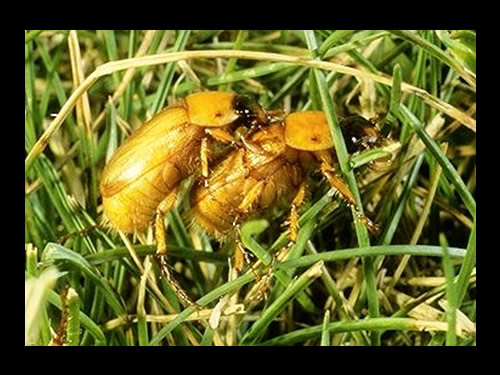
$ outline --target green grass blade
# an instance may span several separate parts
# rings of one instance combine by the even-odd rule
[[[405,331],[410,330],[416,331],[428,330],[433,330],[433,322],[427,322],[431,324],[423,324],[415,319],[405,318],[372,318],[353,322],[333,322],[328,324],[327,328],[330,334],[346,332],[351,332],[365,330],[373,331],[390,330],[401,330]],[[290,333],[282,335],[260,343],[260,345],[267,346],[278,346],[293,345],[299,342],[314,338],[322,334],[323,329],[323,325],[316,326],[300,329]]]
[[[88,278],[94,284],[102,291],[105,298],[111,307],[117,315],[125,315],[125,310],[119,298],[105,279],[97,273],[87,261],[80,255],[71,250],[59,245],[49,242],[44,251],[42,260],[46,265],[55,264],[69,263],[71,266],[85,274]]]
[[[460,269],[456,286],[457,294],[457,308],[460,307],[465,296],[469,282],[470,277],[474,268],[476,264],[476,219],[474,218],[473,228],[470,234],[468,243],[467,250],[464,261]]]
[[[88,331],[94,338],[94,344],[97,346],[103,346],[107,344],[106,338],[101,328],[84,313],[80,310],[79,315],[80,315],[79,319],[81,323],[82,328]],[[55,292],[51,290],[48,294],[48,302],[52,305],[56,307],[57,309],[62,310],[61,301],[59,295]]]
[[[43,30],[31,30],[27,33],[25,33],[25,44],[29,43],[31,41],[37,37]]]
[[[239,30],[235,40],[233,48],[236,50],[241,50],[243,46],[244,42],[248,35],[248,30]],[[230,58],[227,63],[225,71],[223,77],[226,75],[231,73],[235,69],[237,60],[236,58]],[[229,91],[231,87],[230,83],[228,83],[228,84],[220,88],[224,91]]]
[[[204,333],[200,346],[212,346],[214,331],[211,327],[207,326]]]
[[[260,77],[284,70],[285,69],[290,68],[290,64],[286,63],[272,63],[268,64],[265,64],[251,68],[234,71],[228,74],[212,76],[208,78],[201,79],[202,84],[207,87],[218,86],[222,84],[242,81],[247,79]],[[196,88],[196,84],[192,82],[186,82],[179,85],[176,90],[176,95],[183,95],[187,92],[189,92]]]
[[[330,332],[328,329],[328,325],[330,321],[330,311],[328,310],[326,311],[325,311],[322,329],[321,336],[321,341],[320,345],[323,346],[330,346]]]
[[[470,213],[474,218],[476,215],[476,203],[472,195],[467,188],[462,179],[452,164],[437,144],[429,135],[425,130],[422,124],[408,108],[401,104],[400,109],[401,114],[411,125],[426,147],[443,169],[443,172],[452,183],[461,197]]]
[[[308,74],[309,69],[305,67],[301,67],[303,68],[298,69],[294,75],[289,78],[286,82],[272,98],[268,105],[272,108],[276,104],[285,96],[301,83],[302,79]]]
[[[381,31],[381,32],[374,30],[367,30],[359,32],[352,37],[349,42],[336,46],[326,51],[323,57],[325,59],[353,50],[361,45],[369,43],[375,40],[386,36],[389,32]]]
[[[149,341],[148,328],[146,318],[145,297],[146,299],[146,286],[148,275],[151,269],[152,263],[148,257],[144,263],[144,274],[142,275],[140,280],[139,291],[137,299],[137,321],[138,319],[137,328],[138,340],[139,346],[147,346]]]
[[[244,223],[241,229],[241,238],[243,245],[253,253],[258,259],[262,261],[264,265],[269,266],[272,261],[272,257],[269,252],[262,248],[258,242],[253,237],[258,235],[268,228],[269,224],[266,220],[253,220]],[[308,295],[302,292],[298,296],[298,300],[305,310],[311,313],[317,312],[318,310]],[[288,287],[292,280],[292,275],[286,273],[279,269],[275,274],[277,279],[283,287]],[[306,231],[311,231],[312,228],[305,226],[299,231],[298,242],[304,242],[304,235]]]
[[[354,174],[349,165],[349,157],[343,136],[338,122],[334,105],[329,93],[328,87],[323,72],[314,69],[316,80],[321,97],[323,109],[326,115],[335,147],[336,154],[339,161],[340,167],[342,172],[346,178],[348,185],[356,200],[360,212],[363,212],[360,196]],[[375,271],[373,263],[373,259],[367,258],[363,260],[363,267],[367,289],[368,303],[371,317],[379,317],[379,311],[378,300],[375,282]],[[359,246],[366,246],[370,243],[366,227],[360,222],[355,212],[354,206],[352,209]],[[305,34],[308,41],[308,46],[313,56],[316,49],[314,34],[308,31]],[[380,342],[379,336],[373,335],[373,343],[377,346]]]
[[[33,278],[25,279],[25,345],[28,346],[34,345],[38,338],[42,314],[46,307],[47,297],[49,291],[54,287],[56,282],[60,275],[56,268],[47,268],[38,278]]]
[[[456,34],[455,32],[451,38],[445,30],[441,30],[437,33],[443,42],[451,51],[456,58],[464,65],[470,70],[474,73],[476,73],[476,42],[475,33],[469,31],[461,30]]]
[[[325,55],[326,52],[331,48],[343,40],[347,39],[352,35],[354,34],[355,30],[336,30],[328,36],[319,48],[318,53],[321,56]]]
[[[277,265],[276,269],[285,269],[309,266],[319,261],[330,262],[344,260],[356,257],[368,257],[384,255],[386,256],[393,255],[431,256],[435,256],[439,257],[443,256],[442,248],[438,246],[416,245],[392,245],[388,246],[381,246],[361,247],[357,248],[328,251],[313,255],[307,255],[297,259],[286,261]],[[449,253],[451,257],[464,258],[466,253],[465,249],[449,247]]]
[[[301,256],[307,243],[311,237],[315,228],[315,222],[311,219],[304,224],[300,229],[298,233],[297,241],[291,248],[287,260],[296,259]],[[297,299],[301,306],[308,312],[312,314],[320,313],[320,311],[308,294],[303,291],[298,293]],[[294,277],[295,270],[275,270],[275,276],[283,287],[288,288]],[[273,291],[276,293],[281,293],[281,288],[277,288]]]
[[[245,274],[232,281],[228,282],[221,286],[213,290],[195,302],[200,306],[204,306],[214,301],[222,296],[240,288],[244,285],[254,280],[253,274]],[[175,319],[160,330],[152,339],[148,345],[156,345],[160,343],[160,341],[176,328],[188,317],[196,311],[196,307],[188,307],[179,314]]]
[[[168,242],[168,253],[169,257],[193,260],[199,262],[206,262],[221,265],[227,264],[227,256],[223,254],[206,252],[197,250],[190,248],[182,248],[173,243]],[[85,256],[85,258],[91,265],[97,265],[118,260],[125,258],[129,255],[129,251],[124,246],[117,246],[116,248],[112,249],[103,250],[98,253]],[[156,245],[136,245],[134,248],[138,256],[154,255],[156,251]]]
[[[443,267],[446,279],[446,293],[447,299],[446,318],[448,325],[448,329],[446,335],[446,346],[456,346],[457,342],[456,332],[457,320],[456,291],[454,281],[454,272],[452,263],[448,253],[448,244],[446,238],[443,234],[440,234],[440,243],[443,249]]]
[[[163,107],[165,103],[166,98],[172,82],[175,70],[176,63],[168,63],[165,68],[158,90],[156,94],[154,102],[151,109],[152,113],[155,114],[159,112]],[[176,41],[173,50],[178,51],[184,49],[187,43],[191,30],[179,30]]]
[[[476,84],[476,78],[464,70],[463,66],[458,63],[457,61],[446,54],[440,49],[433,44],[412,32],[404,30],[387,30],[395,35],[402,38],[419,47],[423,49],[433,56],[440,60],[440,61],[454,69],[459,75],[473,87],[475,88]]]
[[[259,319],[255,322],[242,339],[241,344],[249,344],[254,342],[258,337],[264,333],[264,330],[272,321],[286,306],[292,299],[296,297],[298,293],[304,289],[309,285],[317,278],[321,276],[323,263],[322,262],[318,262],[302,274],[299,278],[292,282],[286,290],[267,308]]]
[[[66,298],[67,298],[68,317],[67,326],[66,339],[68,346],[78,346],[80,338],[80,304],[79,297],[77,293],[74,288],[69,288]]]
[[[395,208],[390,216],[390,222],[384,225],[384,231],[380,237],[379,244],[384,245],[389,245],[392,241],[404,212],[404,210],[411,192],[411,190],[415,184],[419,176],[420,169],[422,165],[424,159],[424,155],[422,153],[417,159],[415,163],[412,168],[410,175],[407,179],[404,185],[403,190],[399,198]]]
[[[371,162],[381,158],[389,157],[391,156],[391,152],[386,151],[382,148],[374,148],[376,149],[371,149],[354,156],[350,157],[350,167],[354,170],[364,165],[371,163]]]
[[[266,266],[271,264],[272,258],[270,254],[264,249],[260,245],[253,237],[261,233],[269,227],[269,223],[265,220],[253,220],[243,224],[241,228],[241,238],[243,245],[253,253],[257,258],[263,262]]]
[[[391,89],[390,103],[388,119],[386,120],[389,122],[385,122],[381,129],[381,133],[386,136],[389,134],[392,128],[392,123],[397,117],[398,119],[400,100],[401,102],[401,93],[402,71],[400,65],[396,64],[393,69],[393,85]]]

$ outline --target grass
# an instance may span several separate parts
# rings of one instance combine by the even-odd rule
[[[25,34],[25,345],[185,345],[319,345],[324,346],[475,345],[476,294],[476,208],[475,31],[333,30],[266,30],[103,31],[28,30]],[[170,259],[183,286],[202,309],[183,308],[153,261],[155,247],[148,232],[138,238],[121,236],[100,226],[102,211],[98,189],[99,177],[107,160],[132,131],[167,105],[199,89],[231,91],[252,96],[265,108],[295,111],[319,109],[326,113],[338,160],[338,166],[360,206],[383,229],[378,236],[369,235],[365,227],[319,178],[311,187],[311,193],[300,211],[298,242],[288,247],[288,228],[283,224],[287,209],[279,209],[243,224],[240,240],[252,256],[253,266],[240,273],[228,266],[233,249],[232,243],[220,244],[184,219],[192,179],[185,180],[177,206],[168,214]],[[338,120],[351,114],[377,118],[383,133],[392,140],[392,146],[349,156]],[[392,156],[390,165],[379,171],[366,168],[380,157]]]

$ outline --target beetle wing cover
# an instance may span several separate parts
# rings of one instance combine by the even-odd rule
[[[285,120],[285,138],[286,144],[298,150],[311,151],[316,151],[328,149],[334,146],[325,114],[319,111],[308,111],[306,112],[298,112],[288,115]]]
[[[101,179],[101,191],[104,196],[112,196],[137,179],[152,169],[160,167],[186,143],[191,141],[192,133],[184,131],[189,124],[186,110],[182,107],[169,107],[155,116],[130,136],[127,140],[116,152],[106,166]]]

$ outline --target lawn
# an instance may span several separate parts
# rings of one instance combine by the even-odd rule
[[[476,65],[476,31],[464,30],[25,30],[25,345],[117,346],[172,345],[188,346],[277,345],[337,346],[409,346],[476,345]],[[125,234],[105,221],[99,184],[106,164],[131,133],[166,107],[174,105],[190,94],[208,90],[246,95],[267,111],[286,112],[321,111],[325,114],[333,143],[336,173],[346,182],[358,205],[347,205],[318,170],[311,176],[303,204],[299,208],[298,240],[291,242],[288,217],[292,201],[286,197],[269,209],[257,211],[242,221],[241,229],[224,241],[218,241],[190,219],[191,197],[201,167],[180,183],[178,197],[166,216],[169,262],[180,285],[197,305],[185,305],[162,274],[155,259],[156,245],[153,222],[141,233]],[[341,122],[351,115],[374,121],[385,142],[375,147],[348,154]],[[377,234],[369,232],[357,212],[363,211],[381,228]],[[242,270],[235,266],[236,239],[247,253]],[[230,153],[235,144],[221,148]]]

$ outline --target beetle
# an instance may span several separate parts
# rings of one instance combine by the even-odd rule
[[[236,231],[241,221],[274,205],[282,199],[290,205],[289,221],[290,225],[290,241],[295,242],[297,238],[298,226],[298,208],[304,201],[307,191],[308,180],[314,172],[319,171],[338,192],[349,205],[357,207],[355,198],[333,166],[335,158],[333,143],[325,114],[319,111],[294,112],[285,117],[283,121],[268,126],[252,135],[250,146],[231,151],[215,168],[209,177],[207,186],[198,184],[191,196],[190,218],[217,240],[223,241]],[[357,119],[348,118],[340,123],[342,130],[346,135],[347,148],[353,152],[380,144],[381,136],[375,124],[358,116]],[[378,227],[356,207],[357,215],[371,232],[378,232]]]
[[[164,109],[133,133],[116,151],[105,167],[100,180],[100,191],[102,196],[104,217],[111,227],[126,233],[134,233],[143,230],[155,219],[155,237],[157,245],[157,254],[163,272],[170,280],[166,259],[167,250],[164,217],[176,202],[180,184],[184,179],[200,170],[203,178],[208,178],[208,160],[212,141],[216,140],[223,143],[242,144],[231,134],[239,127],[255,129],[267,123],[267,115],[258,104],[245,96],[227,92],[208,92],[191,93],[178,103]]]

